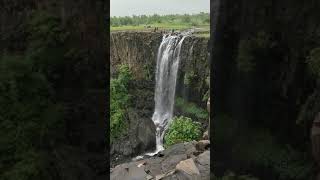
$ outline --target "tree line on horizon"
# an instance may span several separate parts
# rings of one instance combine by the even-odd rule
[[[203,25],[209,25],[210,23],[210,13],[201,12],[197,14],[182,14],[160,15],[156,14],[152,15],[138,15],[119,17],[115,16],[111,17],[110,21],[110,25],[114,27],[125,26],[137,26],[141,25],[160,24],[186,24],[194,26]]]

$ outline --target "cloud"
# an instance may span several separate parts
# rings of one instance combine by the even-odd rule
[[[124,16],[139,15],[146,14],[144,15],[161,14],[182,14],[186,13],[189,14],[203,12],[210,12],[210,0],[111,0],[110,5],[110,12],[111,16]]]

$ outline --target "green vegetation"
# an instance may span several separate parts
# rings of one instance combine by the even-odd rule
[[[312,94],[307,98],[305,102],[300,109],[297,120],[296,121],[297,124],[305,128],[309,128],[311,123],[313,122],[314,118],[319,111],[320,107],[320,94],[316,89],[313,94]]]
[[[215,178],[213,179],[220,180],[259,180],[259,179],[254,177],[250,175],[237,175],[234,173],[230,171],[228,171],[223,177],[219,178]]]
[[[307,158],[306,153],[302,153],[294,149],[288,145],[281,145],[276,142],[274,138],[269,132],[261,130],[257,130],[253,132],[247,132],[248,136],[238,139],[236,144],[233,148],[233,153],[235,157],[245,165],[249,166],[269,168],[278,174],[280,179],[307,179],[311,176],[312,170],[312,160]]]
[[[21,56],[6,54],[2,54],[0,60],[0,144],[0,172],[1,179],[8,180],[15,180],[13,179],[25,180],[56,179],[51,175],[52,165],[50,162],[50,157],[52,152],[64,139],[65,130],[64,115],[64,105],[58,101],[55,97],[56,90],[52,83],[59,79],[60,66],[61,58],[64,52],[60,44],[67,36],[59,26],[60,19],[42,12],[35,12],[27,23],[29,38],[29,44],[27,52]]]
[[[209,38],[210,38],[210,32],[208,31],[204,31],[200,33],[195,33],[194,35],[198,37]]]
[[[307,60],[308,67],[311,73],[312,74],[318,78],[320,77],[320,47],[312,49],[309,56]]]
[[[182,15],[159,15],[155,14],[151,16],[144,15],[138,16],[133,15],[132,17],[127,17],[129,16],[123,17],[111,17],[110,25],[113,27],[126,26],[130,26],[147,25],[159,23],[178,24],[192,25],[195,26],[202,25],[206,25],[210,24],[210,17],[209,13],[205,13],[201,12],[202,13],[191,15],[186,14]]]
[[[247,39],[240,40],[238,48],[237,65],[239,71],[244,72],[251,72],[255,70],[258,62],[262,60],[257,57],[262,57],[266,54],[268,54],[268,50],[273,47],[276,44],[270,40],[270,36],[266,33],[262,31],[263,32],[260,32],[254,37]]]
[[[190,15],[186,14],[182,15],[162,15],[162,16],[155,14],[151,16],[146,16],[146,15],[127,17],[129,16],[123,17],[111,17],[110,26],[111,24],[111,31],[124,30],[143,30],[149,28],[159,27],[159,29],[174,29],[178,30],[187,29],[194,27],[201,28],[209,32],[210,26],[209,28],[210,22],[210,17],[209,13],[200,13],[198,14]],[[200,35],[207,37],[208,33]]]
[[[152,80],[153,76],[152,72],[152,68],[150,64],[146,63],[143,67],[144,71],[144,76],[146,80]]]
[[[215,124],[215,143],[221,145],[221,146],[231,144],[233,144],[232,140],[234,139],[233,137],[236,131],[235,123],[231,117],[227,115],[219,115],[214,118],[216,123]]]
[[[184,78],[184,83],[185,85],[194,86],[195,84],[196,83],[197,83],[198,76],[197,75],[194,71],[189,71],[185,73]]]
[[[169,30],[170,29],[180,30],[189,29],[193,27],[191,26],[181,24],[177,24],[163,23],[155,23],[150,25],[149,25],[151,29],[148,28],[143,25],[131,26],[133,25],[125,26],[111,27],[111,31],[121,31],[138,30],[148,30],[146,29],[153,30],[154,28],[155,27],[159,27],[159,29],[165,29]],[[201,26],[204,30],[208,30],[209,28],[209,26]]]
[[[130,97],[128,93],[128,87],[129,83],[132,78],[132,75],[129,69],[128,65],[121,65],[119,69],[119,73],[117,78],[115,79],[111,79],[110,86],[110,100],[111,98],[110,113],[111,117],[110,122],[110,137],[111,143],[114,139],[118,138],[123,135],[127,128],[127,125],[125,121],[126,109],[128,106],[129,101]]]
[[[279,176],[279,179],[294,179],[299,180],[306,179],[310,179],[312,172],[312,161],[307,152],[301,152],[289,145],[284,145],[275,138],[270,132],[270,130],[258,128],[249,128],[240,133],[237,124],[232,117],[225,115],[220,115],[215,118],[215,138],[215,142],[221,147],[231,150],[230,155],[235,163],[243,165],[241,169],[245,172],[247,170],[252,172],[252,168],[266,170]]]
[[[300,109],[296,123],[300,125],[301,127],[308,128],[310,127],[310,125],[314,119],[315,115],[316,115],[320,108],[320,103],[319,98],[320,100],[320,94],[319,92],[316,88],[313,93],[309,95]],[[318,80],[319,83],[320,75],[320,47],[318,47],[311,50],[306,60],[307,66],[307,75],[312,75],[310,76],[314,78],[315,85],[316,84]]]
[[[29,59],[34,61],[34,65],[43,73],[47,76],[50,81],[54,84],[63,78],[62,74],[63,72],[63,67],[67,64],[64,60],[64,56],[68,53],[67,48],[61,45],[65,42],[69,35],[70,34],[63,30],[60,24],[62,20],[57,17],[51,15],[43,11],[37,11],[33,13],[32,18],[28,23],[28,28],[30,33],[29,40],[28,48],[26,57]]]
[[[210,94],[210,89],[208,89],[204,95],[202,99],[203,102],[207,102],[209,98]]]
[[[184,142],[188,142],[193,140],[197,140],[199,139],[201,135],[200,124],[197,122],[192,121],[192,119],[187,117],[179,116],[181,117],[174,117],[171,124],[169,126],[167,133],[166,133],[164,138],[165,142],[165,147],[167,147],[174,144]]]
[[[187,101],[180,97],[177,97],[175,101],[175,103],[176,107],[180,109],[183,113],[183,114],[187,114],[189,116],[194,117],[200,119],[207,119],[209,118],[209,114],[206,110],[202,108],[197,106],[196,104],[191,102],[187,102]]]
[[[210,88],[208,88],[208,89],[204,95],[203,94],[202,101],[207,102],[208,98],[209,100],[210,92]],[[205,81],[207,86],[210,87],[210,76],[208,76]]]
[[[254,62],[253,49],[254,45],[253,45],[251,40],[241,40],[239,43],[238,51],[239,51],[237,59],[237,65],[239,70],[243,72],[249,72],[254,70],[255,66]]]

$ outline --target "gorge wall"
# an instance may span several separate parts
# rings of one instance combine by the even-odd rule
[[[138,155],[154,148],[155,144],[151,145],[146,138],[147,137],[154,141],[152,138],[155,131],[151,131],[150,134],[142,135],[136,132],[137,127],[148,129],[155,129],[151,118],[154,110],[155,73],[156,69],[156,64],[158,49],[162,40],[162,36],[161,32],[128,31],[124,32],[111,32],[110,39],[110,66],[111,78],[116,75],[120,64],[127,64],[134,75],[129,91],[133,98],[134,107],[131,108],[129,115],[129,135],[117,141],[111,145],[111,157],[114,158],[112,165],[125,161],[132,160],[129,158]],[[183,97],[187,100],[195,103],[204,108],[207,102],[202,101],[203,97],[207,92],[209,88],[208,80],[210,71],[209,67],[208,52],[208,38],[190,36],[185,39],[182,45],[181,52],[181,58],[178,73],[176,95]]]
[[[157,32],[112,32],[110,38],[110,65],[111,77],[117,72],[117,66],[123,63],[128,64],[134,75],[134,80],[142,80],[154,84],[155,80],[156,60],[158,49],[162,40],[162,34]],[[185,39],[182,45],[181,54],[181,59],[178,74],[178,88],[177,93],[182,96],[183,89],[189,83],[193,83],[194,89],[193,89],[196,93],[191,99],[201,105],[201,99],[207,91],[209,87],[207,82],[210,75],[209,58],[208,45],[209,39],[201,37],[191,36]],[[186,97],[193,94],[192,93],[184,92]],[[183,83],[188,80],[188,83]]]

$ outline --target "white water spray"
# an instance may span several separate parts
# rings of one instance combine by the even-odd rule
[[[152,119],[156,127],[156,151],[149,153],[144,154],[152,157],[160,151],[164,150],[163,141],[164,135],[168,127],[172,120],[176,85],[177,75],[180,59],[180,53],[183,41],[188,36],[193,33],[193,29],[188,31],[182,32],[179,34],[165,34],[158,50],[157,59],[156,77],[155,98],[155,110]],[[141,159],[145,156],[141,155],[134,158],[133,160]]]
[[[172,120],[175,94],[177,75],[179,65],[180,57],[180,53],[182,44],[185,38],[188,33],[178,35],[171,35],[167,34],[163,36],[163,39],[158,50],[157,61],[156,76],[155,99],[155,110],[152,119],[156,127],[156,151],[152,153],[148,153],[146,154],[152,156],[156,154],[164,149],[163,144],[163,140],[165,132]]]

